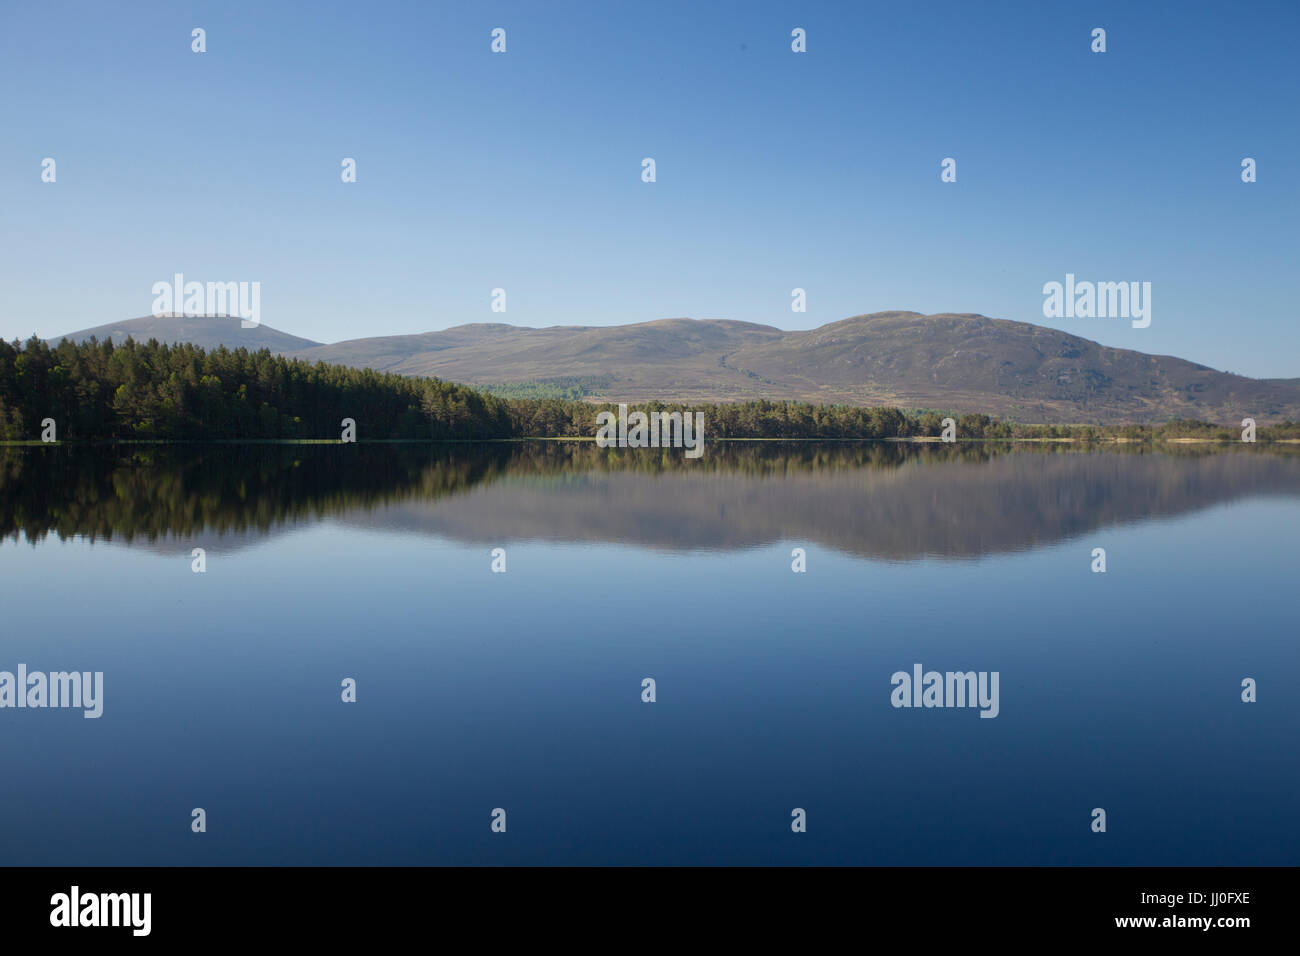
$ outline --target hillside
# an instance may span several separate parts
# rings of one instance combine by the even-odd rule
[[[1019,421],[1110,423],[1196,418],[1231,424],[1249,416],[1261,423],[1300,419],[1300,379],[1254,380],[1176,358],[1113,348],[1051,328],[967,314],[920,315],[909,311],[857,316],[807,331],[788,331],[740,321],[670,319],[613,327],[570,326],[536,329],[499,324],[464,325],[425,334],[363,338],[323,346],[261,326],[254,330],[225,329],[211,319],[138,319],[73,334],[78,338],[107,332],[205,344],[200,335],[220,337],[220,344],[265,347],[297,358],[479,385],[556,381],[583,381],[594,400],[722,402],[761,398],[830,404],[879,405],[985,413]]]

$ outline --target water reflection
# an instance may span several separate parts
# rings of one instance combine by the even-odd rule
[[[475,543],[527,540],[616,543],[666,550],[735,550],[791,539],[871,558],[967,557],[1030,549],[1104,527],[1173,516],[1256,495],[1300,496],[1300,453],[1287,446],[1196,446],[1094,450],[1060,445],[952,445],[764,443],[713,444],[703,460],[688,461],[676,452],[600,449],[589,443],[533,442],[473,445],[250,445],[10,447],[0,450],[0,535],[36,541],[50,534],[171,550],[198,544],[235,549],[322,519],[393,533],[420,533]]]

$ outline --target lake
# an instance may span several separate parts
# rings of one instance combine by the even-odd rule
[[[7,864],[473,864],[1294,865],[1300,856],[1300,703],[1294,590],[1300,575],[1300,453],[1292,446],[1138,446],[713,443],[698,461],[673,450],[596,449],[589,443],[117,446],[0,447],[0,672],[103,672],[100,717],[53,707],[0,708],[0,860]],[[897,706],[895,674],[997,674],[997,712],[984,706]],[[206,832],[192,832],[193,809],[205,810]],[[805,811],[806,833],[791,830],[795,808]],[[1255,681],[1257,702],[1243,702],[1243,680]],[[1094,808],[1105,809],[1106,832],[1094,832]]]

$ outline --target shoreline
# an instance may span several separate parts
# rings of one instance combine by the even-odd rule
[[[1102,445],[1208,444],[1229,446],[1248,445],[1283,445],[1300,444],[1300,438],[1259,439],[1254,442],[1203,437],[1142,438],[1103,436],[1094,438],[1058,437],[958,438],[948,443],[936,436],[859,437],[728,437],[707,439],[709,443],[809,443],[832,444],[858,443],[932,444],[1053,444]],[[526,436],[507,438],[456,439],[358,439],[347,443],[337,439],[147,439],[93,438],[65,439],[47,442],[38,439],[0,440],[0,448],[107,445],[243,445],[444,444],[503,444],[528,442],[595,443],[595,436]]]

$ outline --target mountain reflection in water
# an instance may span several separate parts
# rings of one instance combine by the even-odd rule
[[[1288,446],[1186,446],[1089,449],[1065,445],[927,444],[713,443],[702,460],[685,460],[678,451],[599,449],[588,443],[527,442],[494,444],[216,445],[131,445],[0,448],[0,536],[36,540],[52,534],[170,551],[197,545],[235,549],[322,519],[382,532],[426,534],[477,545],[525,540],[612,543],[655,549],[732,551],[790,539],[872,559],[962,558],[1029,550],[1101,528],[1178,515],[1253,496],[1300,496],[1300,453]]]

